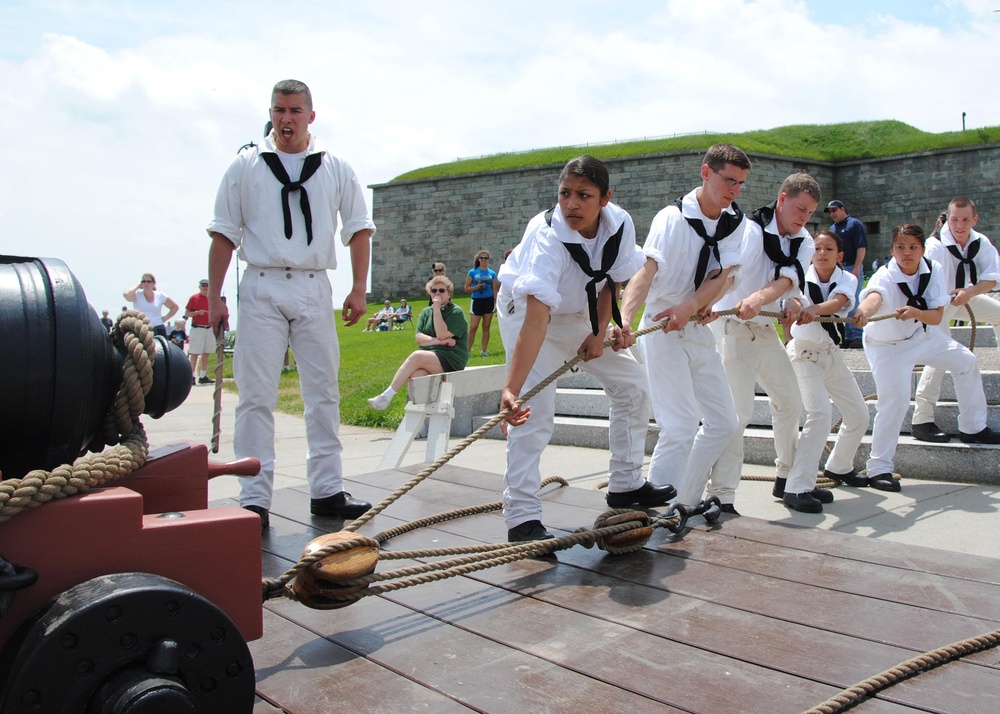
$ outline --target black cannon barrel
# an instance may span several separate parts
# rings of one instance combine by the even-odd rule
[[[5,478],[19,478],[32,469],[50,469],[62,463],[72,462],[94,437],[122,382],[122,355],[114,348],[95,310],[88,304],[84,290],[65,263],[57,259],[10,256],[0,256],[0,470]],[[146,413],[158,417],[182,404],[191,389],[191,367],[183,352],[161,337],[156,338],[153,385],[146,401]]]

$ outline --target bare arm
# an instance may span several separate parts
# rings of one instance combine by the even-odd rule
[[[861,274],[863,270],[865,257],[867,253],[867,247],[860,247],[857,249],[855,263],[853,267],[852,272],[860,284],[861,281]]]
[[[165,323],[169,321],[179,310],[179,305],[169,297],[164,301],[164,305],[168,308],[168,313],[163,319]]]
[[[952,297],[951,304],[957,306],[963,306],[967,304],[970,299],[976,295],[987,293],[995,288],[998,282],[990,280],[984,280],[972,285],[963,288],[959,288],[951,292]]]
[[[131,302],[135,302],[138,291],[141,290],[141,283],[133,287],[127,289],[123,292],[123,296],[126,301]]]
[[[807,324],[811,322],[818,316],[822,316],[833,315],[844,307],[848,302],[848,297],[841,293],[837,293],[824,302],[806,307],[801,310],[798,320],[798,324]]]
[[[209,273],[209,319],[215,336],[218,337],[220,330],[227,330],[229,313],[226,303],[221,300],[222,288],[235,248],[232,242],[225,236],[216,232],[211,232],[212,240],[209,253],[208,267]]]
[[[371,248],[370,240],[371,236],[371,230],[366,228],[355,233],[349,242],[353,281],[352,290],[345,300],[342,310],[342,316],[345,326],[351,326],[357,323],[367,310],[365,299]]]
[[[740,319],[747,320],[751,319],[759,314],[763,306],[772,303],[783,295],[792,286],[792,282],[788,277],[782,276],[769,283],[763,288],[743,299],[736,307]]]

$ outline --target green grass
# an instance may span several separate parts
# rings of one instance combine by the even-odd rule
[[[567,146],[501,154],[457,161],[420,168],[400,175],[394,181],[429,178],[549,165],[561,165],[584,152],[602,159],[609,159],[687,150],[704,150],[714,143],[725,142],[733,143],[746,151],[827,161],[875,158],[928,150],[976,145],[1000,141],[1000,127],[988,127],[961,132],[927,133],[899,121],[875,121],[825,125],[797,125],[741,133],[717,134],[702,134],[589,146]]]
[[[426,295],[406,299],[414,307],[414,320],[406,329],[383,332],[363,333],[365,320],[383,307],[382,301],[368,304],[368,312],[359,325],[348,328],[344,327],[337,310],[337,327],[341,356],[339,380],[341,395],[341,422],[349,425],[395,429],[403,418],[406,399],[405,388],[398,393],[386,411],[378,412],[369,407],[367,399],[380,393],[389,385],[396,370],[406,357],[417,348],[414,337],[416,317],[427,304]],[[304,407],[300,391],[297,371],[283,373],[280,380],[277,411],[301,416]],[[478,357],[482,324],[468,366],[502,364],[505,359],[497,322],[494,317],[491,334],[488,357]],[[236,391],[232,376],[231,361],[227,361],[223,372],[228,379],[225,388]],[[455,297],[454,302],[469,314],[471,297],[467,296]]]

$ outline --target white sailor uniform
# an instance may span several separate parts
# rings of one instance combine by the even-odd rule
[[[305,405],[304,418],[308,448],[307,475],[312,499],[324,498],[343,491],[338,378],[339,350],[328,270],[336,268],[337,213],[342,220],[341,241],[346,246],[357,231],[376,230],[365,205],[364,187],[346,160],[321,148],[313,136],[306,151],[295,155],[278,152],[270,134],[257,146],[242,151],[232,162],[218,189],[214,217],[207,230],[225,235],[238,249],[239,258],[249,263],[240,282],[237,343],[234,359],[234,375],[240,391],[235,413],[234,452],[238,458],[253,456],[262,462],[259,476],[241,480],[240,505],[270,508],[275,462],[273,410],[276,404],[282,360],[289,343],[296,357]],[[308,192],[311,220],[307,222],[301,209],[301,198],[283,196],[282,185],[263,157],[266,153],[278,157],[288,176],[300,176],[310,156],[321,155],[310,178],[302,186]]]
[[[617,283],[631,278],[644,263],[645,258],[635,242],[635,229],[630,215],[611,201],[601,211],[597,237],[587,240],[567,225],[558,206],[553,211],[539,214],[530,221],[521,240],[499,271],[498,316],[502,340],[509,365],[525,316],[527,298],[530,294],[550,308],[550,320],[542,346],[524,384],[523,394],[575,355],[592,330],[586,288],[589,279],[573,259],[564,243],[580,244],[587,253],[593,266],[600,266],[604,247],[617,231],[623,228],[618,255],[607,275]],[[600,358],[580,363],[580,369],[598,378],[611,402],[609,492],[624,492],[639,488],[645,481],[641,473],[650,413],[650,405],[645,374],[631,352],[606,349]],[[531,416],[523,425],[510,427],[507,441],[504,501],[504,517],[509,529],[531,520],[541,520],[542,507],[539,497],[541,455],[553,432],[556,386],[554,382],[529,401]]]
[[[871,456],[867,463],[868,477],[892,473],[900,428],[909,405],[913,368],[918,362],[952,372],[960,412],[958,419],[960,431],[971,434],[978,433],[986,427],[987,409],[978,362],[969,350],[942,332],[915,320],[888,319],[869,323],[864,328],[863,343],[875,382],[878,396],[873,429]],[[891,313],[908,304],[908,297],[898,285],[905,284],[913,295],[918,295],[921,275],[931,272],[922,296],[928,310],[948,305],[950,299],[943,270],[939,264],[926,258],[921,260],[917,273],[911,276],[903,273],[894,258],[878,270],[861,293],[861,300],[873,292],[880,293],[883,303],[877,314]]]
[[[1000,258],[997,250],[985,235],[972,230],[964,251],[957,245],[946,223],[941,229],[941,237],[927,239],[925,255],[942,266],[949,292],[959,287],[971,286],[983,280],[1000,282]],[[939,398],[943,372],[931,366],[925,366],[916,391],[913,424],[922,424],[934,421],[934,408]],[[977,294],[967,301],[977,323],[988,323],[992,325],[995,335],[1000,339],[1000,301],[985,294]],[[935,327],[950,336],[949,326],[951,321],[968,319],[968,312],[964,306],[954,306],[949,303],[945,307],[941,323]]]
[[[762,386],[769,397],[774,445],[776,452],[776,478],[791,478],[793,469],[806,468],[795,458],[802,401],[794,371],[774,326],[774,318],[759,315],[747,322],[731,315],[710,323],[717,342],[737,412],[738,428],[713,468],[707,490],[708,494],[718,496],[722,503],[732,503],[739,483],[743,461],[743,433],[753,414],[756,382]],[[777,237],[777,222],[767,207],[754,213],[758,220],[748,220],[739,267],[733,287],[715,306],[716,311],[729,310],[779,276],[790,278],[792,285],[781,299],[801,297],[800,281],[804,281],[805,270],[810,264],[815,248],[811,235],[803,228],[796,234],[779,236],[780,250],[786,258],[791,258],[793,241],[799,241],[793,265],[780,266],[766,254],[763,248],[765,232]],[[767,312],[781,312],[780,300],[761,308]]]
[[[690,506],[700,502],[711,468],[738,428],[735,408],[724,369],[710,327],[691,322],[680,330],[667,333],[656,331],[641,338],[637,344],[649,379],[654,416],[660,430],[649,466],[649,481],[656,486],[675,485],[678,502]],[[701,212],[695,189],[681,199],[681,206],[672,204],[661,210],[653,220],[643,251],[646,257],[656,260],[657,270],[648,291],[641,327],[653,325],[653,316],[690,299],[697,289],[695,278],[717,269],[734,267],[739,261],[746,220],[737,208],[726,208],[723,231],[729,233],[717,241],[717,255],[711,248],[723,217],[709,219]],[[710,242],[700,236],[690,221],[699,221]],[[707,263],[699,263],[707,250]]]
[[[795,461],[804,464],[786,483],[784,492],[794,494],[812,491],[816,486],[817,468],[830,431],[832,420],[831,398],[843,417],[835,445],[826,462],[825,469],[835,474],[853,473],[855,455],[869,424],[869,412],[855,377],[845,363],[839,345],[843,338],[842,324],[813,322],[803,325],[795,323],[791,329],[792,339],[786,349],[797,378],[805,410],[805,419],[797,446]],[[821,282],[812,265],[806,274],[807,288],[802,297],[804,306],[819,304],[828,300],[834,295],[844,295],[848,302],[834,315],[845,318],[853,309],[857,280],[853,274],[836,267],[827,283]],[[830,335],[831,330],[837,335],[837,341]]]

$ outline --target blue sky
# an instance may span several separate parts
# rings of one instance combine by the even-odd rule
[[[643,0],[615,3],[581,0],[570,5],[515,0],[489,5],[461,0],[344,0],[307,4],[173,0],[0,0],[0,82],[6,89],[0,119],[9,132],[0,170],[0,251],[63,258],[80,278],[95,309],[119,310],[122,290],[146,270],[156,273],[161,287],[180,302],[194,292],[206,269],[207,225],[219,179],[238,146],[260,135],[273,82],[288,77],[303,79],[313,88],[317,117],[312,133],[351,161],[364,184],[380,183],[419,166],[487,153],[707,130],[741,131],[790,125],[894,118],[932,132],[959,130],[964,110],[970,128],[1000,124],[1000,94],[991,88],[1000,55],[1000,0],[831,2],[783,0]],[[338,302],[347,293],[346,268],[333,276]],[[226,292],[235,294],[235,271],[231,270]]]

